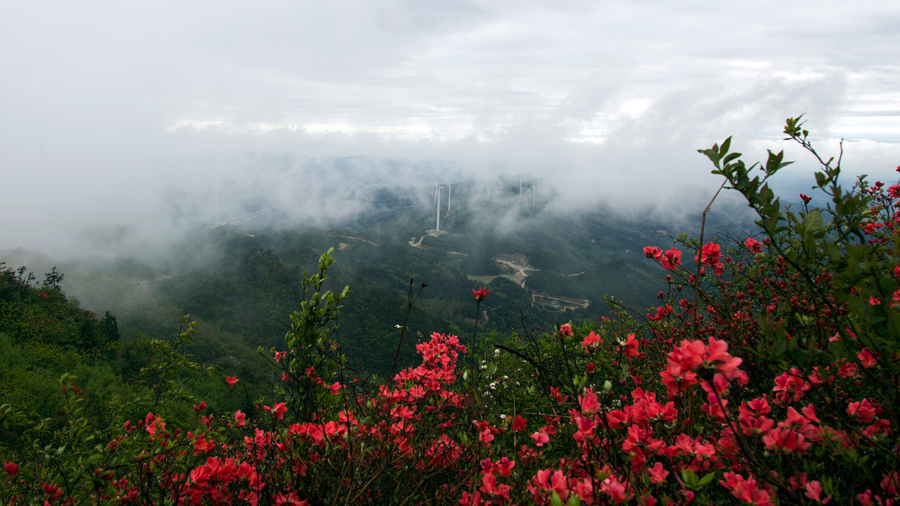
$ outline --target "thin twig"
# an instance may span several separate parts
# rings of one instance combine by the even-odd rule
[[[693,290],[694,288],[694,299],[693,316],[691,324],[691,332],[692,340],[696,340],[699,298],[699,289],[700,271],[703,265],[702,258],[702,252],[704,237],[706,216],[717,197],[728,181],[726,179],[717,191],[704,210],[702,214],[700,237],[700,250],[698,253],[698,260],[694,277]]]
[[[418,292],[413,298],[413,285],[414,279],[411,279],[409,283],[408,294],[408,306],[397,347],[391,368],[387,378],[388,382],[393,377],[403,340],[407,327],[408,320],[412,309],[415,303],[419,297],[423,289],[428,286],[427,283],[423,282]]]

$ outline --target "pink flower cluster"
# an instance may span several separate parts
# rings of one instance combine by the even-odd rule
[[[659,247],[646,246],[643,251],[646,257],[655,259],[658,262],[666,269],[674,271],[681,265],[681,260],[682,252],[674,248],[664,252]]]

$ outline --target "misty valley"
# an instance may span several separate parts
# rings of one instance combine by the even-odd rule
[[[123,230],[88,229],[94,250],[108,252],[93,258],[59,263],[64,291],[96,314],[111,313],[119,323],[121,354],[152,339],[170,339],[177,334],[182,314],[197,322],[197,337],[186,349],[201,363],[213,365],[264,390],[269,369],[255,350],[282,344],[288,315],[297,309],[303,273],[314,271],[320,255],[333,247],[336,263],[325,287],[333,291],[349,285],[351,295],[340,317],[339,337],[350,365],[361,375],[388,373],[396,352],[411,280],[416,290],[427,284],[409,315],[408,327],[415,336],[400,345],[399,362],[405,365],[415,362],[415,345],[432,331],[452,333],[465,340],[474,330],[471,288],[485,286],[493,292],[481,313],[480,331],[492,336],[542,332],[553,322],[591,322],[609,313],[611,303],[642,312],[665,286],[658,266],[646,260],[641,249],[648,244],[671,245],[674,239],[668,229],[698,228],[698,219],[673,223],[647,217],[630,217],[611,209],[581,213],[553,212],[550,200],[559,196],[538,194],[537,181],[526,176],[474,181],[414,188],[380,188],[358,195],[366,210],[329,228],[275,225],[270,218],[284,213],[257,201],[226,217],[217,214],[212,223],[197,225],[164,250],[110,254]],[[4,256],[8,266],[43,272],[58,264],[40,253],[10,250]],[[707,223],[709,232],[753,228],[752,220],[734,221],[741,216],[724,208]]]

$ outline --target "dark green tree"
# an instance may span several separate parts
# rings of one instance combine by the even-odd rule
[[[100,324],[100,331],[106,343],[118,342],[120,338],[116,317],[111,315],[107,310]]]
[[[45,274],[44,285],[57,291],[64,296],[60,283],[64,280],[64,274],[58,271],[56,266],[53,266],[51,272]]]

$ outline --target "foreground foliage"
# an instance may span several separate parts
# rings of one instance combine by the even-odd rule
[[[85,393],[75,377],[64,375],[59,383],[66,398],[62,422],[40,419],[7,404],[0,411],[6,432],[22,436],[4,451],[5,467],[0,499],[13,503],[266,504],[620,504],[807,504],[828,503],[893,504],[900,500],[900,448],[895,428],[900,418],[898,340],[900,316],[899,186],[869,185],[862,177],[847,190],[838,184],[841,160],[820,160],[814,195],[829,202],[816,208],[805,194],[800,210],[784,207],[766,184],[787,162],[772,152],[764,165],[747,167],[729,148],[730,139],[703,152],[727,182],[758,214],[761,237],[738,237],[720,243],[684,240],[668,251],[649,245],[644,254],[671,272],[655,306],[644,315],[625,311],[594,326],[560,325],[538,337],[525,331],[503,342],[470,350],[455,336],[436,333],[416,346],[422,362],[379,383],[357,379],[347,368],[333,330],[348,289],[339,294],[322,290],[332,260],[328,252],[320,258],[319,271],[304,282],[301,309],[292,315],[285,348],[265,353],[281,372],[271,397],[233,411],[216,411],[191,398],[174,379],[180,370],[198,368],[180,350],[192,331],[187,325],[173,345],[161,346],[164,359],[144,369],[150,412],[135,420],[124,415],[99,428],[82,411]],[[789,119],[784,132],[818,158],[799,119]],[[159,415],[162,409],[187,401],[194,415],[177,424]],[[488,290],[474,291],[476,318]],[[231,391],[241,378],[225,377],[221,388]]]

